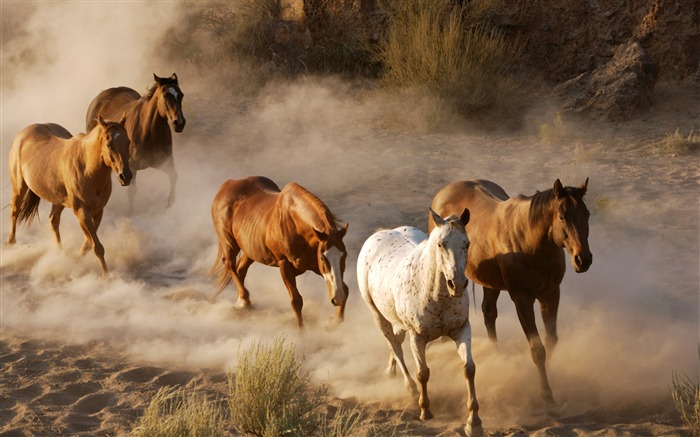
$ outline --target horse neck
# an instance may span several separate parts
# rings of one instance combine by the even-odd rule
[[[139,122],[136,124],[140,130],[139,134],[142,140],[151,143],[153,139],[161,139],[165,135],[169,135],[170,133],[167,117],[159,112],[158,103],[159,96],[155,93],[152,95],[146,95],[138,100],[133,110],[137,112]]]
[[[88,175],[94,175],[107,174],[109,177],[110,167],[104,161],[102,157],[102,143],[100,140],[100,132],[97,132],[102,128],[96,127],[86,134],[79,135],[74,137],[77,143],[76,150],[69,153],[74,153],[75,159],[82,161],[85,165],[85,173]]]
[[[438,300],[441,296],[441,273],[437,270],[436,255],[436,244],[433,244],[429,238],[415,248],[415,252],[411,264],[412,269],[415,273],[416,283],[419,293],[426,298],[433,300]]]
[[[293,192],[293,202],[290,202],[295,213],[292,216],[313,228],[319,231],[329,233],[335,229],[334,219],[329,216],[329,212],[325,206],[318,198],[297,184],[291,183],[284,195],[292,197]]]
[[[557,249],[558,247],[554,242],[551,230],[552,210],[552,204],[553,194],[550,189],[543,192],[539,192],[527,200],[518,199],[515,214],[514,212],[515,222],[513,228],[524,236],[527,243],[527,249],[534,252],[545,250]]]

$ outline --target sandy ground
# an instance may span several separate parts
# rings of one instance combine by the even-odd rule
[[[239,351],[256,341],[269,341],[281,334],[295,344],[316,380],[330,386],[329,406],[361,403],[370,422],[395,426],[399,435],[463,435],[466,390],[453,344],[437,340],[428,348],[429,387],[435,419],[423,424],[400,379],[385,378],[386,345],[357,292],[354,264],[361,244],[376,228],[411,225],[426,229],[427,209],[436,190],[454,179],[485,178],[498,182],[511,195],[550,188],[557,177],[567,185],[579,185],[588,177],[593,267],[583,275],[568,271],[563,283],[559,325],[560,343],[548,360],[548,369],[559,411],[549,415],[539,398],[536,372],[510,299],[504,294],[499,301],[499,348],[487,341],[480,310],[471,309],[478,398],[487,434],[523,436],[580,436],[689,435],[681,425],[668,390],[674,370],[697,376],[699,285],[699,155],[678,155],[661,148],[658,143],[678,128],[687,134],[700,118],[700,90],[697,85],[658,85],[655,107],[635,121],[615,124],[565,122],[566,132],[545,142],[537,132],[540,124],[553,122],[554,112],[540,109],[525,117],[523,134],[431,133],[412,121],[420,117],[395,102],[350,97],[339,83],[309,81],[272,90],[266,99],[242,109],[224,108],[217,117],[209,117],[215,98],[186,89],[188,126],[176,139],[176,165],[180,173],[176,205],[164,211],[168,179],[154,169],[138,173],[137,215],[126,215],[126,191],[116,186],[100,231],[112,275],[102,280],[95,257],[76,255],[83,236],[69,210],[63,216],[64,253],[52,246],[46,203],[41,206],[39,222],[18,228],[18,245],[1,247],[0,432],[4,435],[120,435],[128,432],[158,387],[173,385],[192,387],[220,397],[227,393],[225,372],[235,367]],[[254,265],[247,278],[255,308],[246,312],[233,310],[234,294],[232,287],[212,303],[213,279],[206,274],[216,255],[216,243],[209,215],[210,202],[223,179],[262,173],[281,184],[295,180],[320,196],[350,227],[346,240],[349,252],[345,278],[351,289],[345,324],[335,330],[326,328],[332,313],[321,279],[310,273],[299,278],[307,329],[299,333],[278,271]],[[2,180],[2,206],[10,201],[7,173]],[[3,132],[3,169],[11,137]],[[6,236],[8,208],[2,214],[2,233]]]

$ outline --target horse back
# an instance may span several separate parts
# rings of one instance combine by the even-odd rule
[[[101,92],[93,99],[88,108],[86,116],[86,126],[87,132],[91,131],[97,123],[97,116],[99,115],[108,120],[119,120],[124,112],[128,112],[134,102],[139,100],[142,96],[136,91],[127,87],[110,88]]]

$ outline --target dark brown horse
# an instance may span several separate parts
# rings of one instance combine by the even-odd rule
[[[579,273],[587,271],[593,260],[588,244],[589,220],[590,214],[583,200],[588,184],[588,179],[579,187],[564,187],[557,178],[552,189],[537,193],[533,196],[510,198],[500,186],[487,180],[457,181],[442,188],[433,199],[432,208],[442,216],[459,213],[467,207],[471,213],[471,219],[466,228],[471,243],[468,255],[467,276],[484,288],[482,308],[489,338],[497,342],[495,323],[497,316],[497,300],[501,290],[507,290],[515,305],[520,322],[529,343],[533,360],[538,370],[543,399],[550,405],[554,402],[545,367],[546,351],[538,333],[533,307],[535,300],[539,301],[546,334],[546,349],[552,351],[558,339],[556,326],[561,284],[565,271],[564,249],[569,252],[574,270]],[[429,215],[429,229],[435,225]]]
[[[129,208],[132,209],[136,190],[135,180],[137,171],[151,167],[159,168],[169,176],[170,190],[167,202],[167,207],[171,206],[175,198],[175,187],[177,179],[172,152],[172,138],[169,121],[176,133],[182,132],[186,122],[182,110],[182,100],[184,95],[180,89],[177,76],[173,74],[170,78],[160,78],[154,74],[155,83],[143,97],[133,89],[126,87],[109,88],[97,95],[90,104],[85,118],[88,132],[96,125],[96,117],[100,115],[105,118],[116,118],[126,113],[125,127],[131,140],[130,157],[130,165],[135,179],[128,190]]]
[[[96,234],[102,218],[104,208],[111,194],[111,172],[115,173],[121,185],[129,185],[132,175],[128,163],[129,140],[123,125],[124,119],[118,122],[110,122],[98,117],[97,125],[87,134],[80,134],[74,137],[62,126],[51,123],[30,125],[16,135],[9,154],[9,172],[12,185],[11,212],[11,225],[7,243],[14,244],[17,222],[30,221],[37,215],[40,200],[43,199],[53,204],[50,215],[50,222],[56,243],[61,246],[59,227],[61,214],[65,206],[73,210],[85,235],[85,240],[80,253],[84,253],[91,247],[99,260],[104,276],[108,272],[104,257],[104,249]]]
[[[309,270],[324,277],[331,303],[338,308],[335,321],[342,322],[349,289],[343,280],[347,253],[343,240],[349,225],[339,228],[336,218],[320,199],[296,183],[290,183],[281,190],[273,181],[264,177],[249,177],[236,180],[228,180],[222,184],[212,204],[211,210],[213,222],[219,241],[218,255],[213,270],[218,272],[218,287],[215,297],[233,280],[237,286],[240,304],[245,307],[250,305],[249,293],[243,284],[248,269],[253,262],[278,267],[289,293],[292,307],[296,315],[299,327],[303,327],[302,314],[303,300],[296,286],[296,277]]]

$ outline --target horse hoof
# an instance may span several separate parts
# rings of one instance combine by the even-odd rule
[[[479,437],[484,436],[484,432],[482,424],[480,423],[477,425],[473,425],[469,423],[468,422],[465,426],[464,430],[467,437]]]
[[[429,420],[433,418],[434,417],[432,413],[428,410],[424,410],[421,412],[420,419],[423,420]]]

